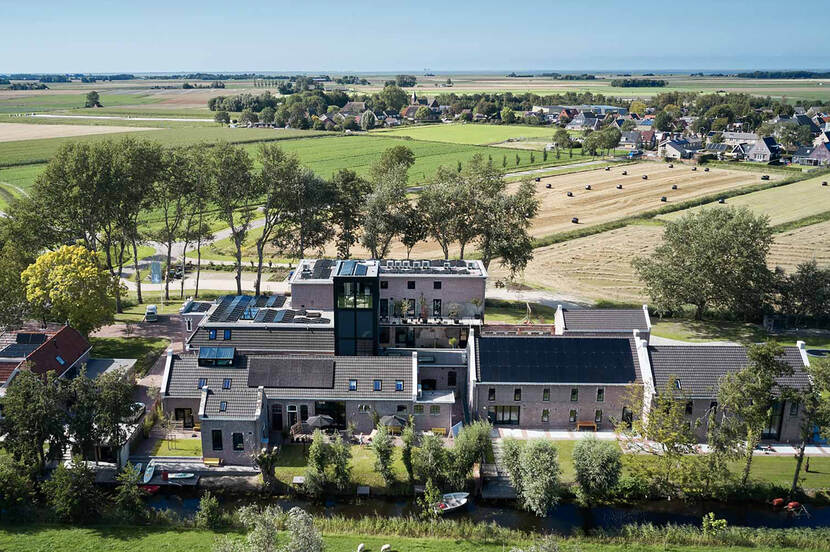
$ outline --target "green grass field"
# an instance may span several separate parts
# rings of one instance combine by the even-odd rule
[[[136,134],[132,132],[32,140],[13,141],[0,143],[0,166],[9,166],[47,162],[64,143],[109,140],[116,140],[128,136],[138,139],[154,140],[165,146],[189,145],[201,142],[213,143],[224,141],[236,143],[261,142],[312,137],[326,134],[315,131],[231,128],[216,126],[212,127],[183,127],[146,131]]]
[[[179,438],[174,440],[161,439],[157,441],[151,453],[154,456],[177,456],[202,457],[202,441],[198,438],[194,439],[190,438],[185,439]]]
[[[712,203],[659,216],[662,220],[674,220],[690,212],[696,212],[704,208],[728,206],[737,207],[746,207],[759,214],[767,214],[770,218],[770,222],[773,226],[802,219],[830,211],[830,187],[821,186],[821,181],[828,181],[828,175],[813,178],[728,199],[724,205]]]
[[[478,124],[471,123],[469,124],[441,124],[417,126],[406,126],[398,129],[373,131],[374,133],[386,136],[405,136],[413,139],[461,144],[484,145],[497,143],[512,139],[537,139],[542,138],[551,140],[554,133],[559,128],[539,126]]]
[[[92,357],[107,358],[136,359],[135,372],[140,375],[145,374],[160,355],[166,350],[170,343],[166,338],[148,338],[132,336],[128,338],[108,338],[94,337],[89,340],[93,348]]]
[[[9,93],[10,97],[0,97],[0,113],[42,112],[63,109],[83,109],[86,93],[56,93],[33,91],[21,91],[16,93]],[[160,99],[146,94],[139,94],[100,92],[100,102],[105,106],[130,105],[156,103]],[[91,115],[98,112],[90,110]]]

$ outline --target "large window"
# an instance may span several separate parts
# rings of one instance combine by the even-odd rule
[[[438,405],[431,405],[430,408],[430,415],[433,416],[439,416],[440,414],[440,406]]]
[[[492,387],[491,387],[489,388],[488,389],[488,401],[495,401],[496,399],[496,389]]]
[[[595,413],[595,418],[594,420],[596,424],[600,424],[601,423],[603,418],[603,414],[602,410],[596,410]]]
[[[222,431],[217,429],[213,429],[211,434],[212,436],[212,451],[223,451],[223,442]]]
[[[234,451],[244,451],[244,437],[243,433],[236,432],[232,434],[232,445]]]
[[[379,315],[385,317],[389,315],[389,300],[385,298],[381,299],[380,300],[379,306],[380,305]]]
[[[603,388],[598,388],[596,394],[596,402],[604,402],[605,393],[605,389]]]
[[[491,423],[495,425],[518,425],[520,420],[520,406],[492,406],[488,408],[488,418]]]
[[[515,388],[514,391],[514,401],[521,401],[522,399],[522,389],[520,388]]]
[[[577,419],[577,410],[572,408],[569,412],[569,422],[571,423],[575,423]]]
[[[570,394],[570,401],[573,402],[578,402],[579,392],[578,388],[572,388]]]
[[[300,420],[302,421],[306,421],[309,417],[309,412],[308,405],[304,404],[300,406]]]
[[[549,422],[549,409],[542,409],[541,421],[546,423]]]
[[[543,389],[542,400],[545,401],[550,401],[550,388],[545,388]]]
[[[433,299],[433,305],[432,309],[433,311],[432,313],[433,317],[441,317],[442,315],[442,300],[440,299]]]
[[[456,371],[448,371],[447,378],[447,383],[448,387],[455,387],[457,384],[457,375]]]
[[[422,415],[424,412],[424,405],[420,404],[416,404],[415,406],[414,404],[413,410],[414,414],[418,415]]]

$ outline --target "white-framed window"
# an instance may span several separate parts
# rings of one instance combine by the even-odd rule
[[[605,389],[603,388],[598,388],[596,394],[596,402],[604,402],[605,393]]]
[[[424,412],[424,406],[421,404],[415,404],[413,408],[413,411],[415,415],[422,415]]]
[[[575,423],[577,419],[577,410],[572,408],[569,412],[569,422],[571,423]]]
[[[363,413],[370,413],[371,411],[371,406],[367,404],[359,404],[357,408],[358,412]]]
[[[549,409],[542,409],[541,421],[546,423],[550,421],[549,420],[550,413]]]
[[[431,405],[430,408],[430,415],[433,416],[439,416],[440,414],[440,406],[438,405]]]

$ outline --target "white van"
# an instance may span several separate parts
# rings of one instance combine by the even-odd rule
[[[157,306],[156,304],[147,305],[145,312],[145,322],[154,322],[158,321]]]

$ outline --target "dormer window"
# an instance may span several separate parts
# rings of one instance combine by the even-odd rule
[[[222,388],[225,389],[230,389],[231,387],[231,382],[232,382],[231,378],[225,378],[224,380],[223,378],[223,383]]]
[[[225,401],[221,401],[219,407],[219,411],[221,412],[225,412],[227,409],[227,402]]]

